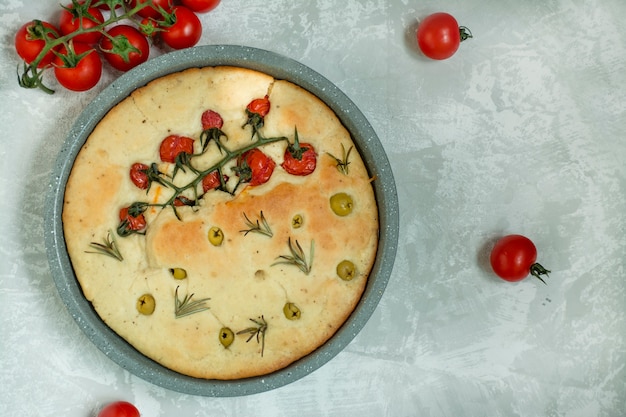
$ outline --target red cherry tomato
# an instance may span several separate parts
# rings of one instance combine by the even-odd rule
[[[212,110],[207,110],[202,113],[201,120],[203,130],[207,130],[213,128],[221,129],[223,125],[223,120],[219,113]]]
[[[539,264],[535,262],[537,257],[537,249],[531,240],[524,236],[520,235],[508,235],[498,240],[491,252],[490,261],[493,270],[501,279],[512,282],[520,281],[530,274],[546,283],[540,276],[549,274],[549,271]]]
[[[107,31],[107,35],[103,36],[100,42],[100,47],[107,62],[114,68],[121,71],[127,71],[148,60],[150,49],[149,44],[145,36],[139,30],[132,26],[122,24],[113,27]]]
[[[140,417],[140,414],[137,408],[132,404],[128,402],[123,401],[119,401],[107,405],[100,411],[97,417]]]
[[[76,31],[82,27],[82,29],[90,29],[104,22],[104,18],[99,8],[89,7],[81,2],[76,9],[72,2],[62,9],[59,22],[59,27],[62,34],[67,35]],[[98,43],[102,35],[99,31],[77,34],[73,39],[74,42],[79,42],[89,44],[93,44]]]
[[[62,47],[59,52],[60,55],[55,56],[53,63],[55,76],[60,84],[66,88],[73,91],[85,91],[90,89],[96,85],[101,78],[102,70],[102,62],[97,52],[90,45],[79,43],[73,43],[73,54]],[[76,58],[85,52],[87,54],[75,63]]]
[[[129,211],[131,207],[123,207],[119,213],[120,225],[118,228],[118,234],[121,236],[127,236],[135,232],[139,232],[145,229],[147,224],[143,213],[139,213],[138,215],[134,216]]]
[[[456,19],[451,14],[440,12],[428,16],[419,24],[416,35],[419,47],[423,54],[431,59],[440,60],[446,59],[452,56],[458,49],[461,42],[472,36],[467,28],[459,26]]]
[[[200,39],[202,34],[202,26],[201,22],[195,13],[187,7],[181,6],[176,6],[172,9],[171,22],[165,21],[172,24],[169,26],[163,25],[161,35],[164,42],[173,49],[183,49],[196,45]]]
[[[152,0],[152,5],[144,7],[137,12],[137,15],[143,18],[151,18],[157,20],[163,20],[164,16],[160,11],[160,7],[167,13],[171,12],[173,5],[173,0]],[[129,7],[134,8],[139,5],[144,4],[149,2],[151,0],[129,0]]]
[[[258,114],[261,118],[265,117],[269,112],[271,107],[271,104],[269,100],[269,96],[266,95],[265,97],[252,100],[247,106],[246,110],[250,113],[254,114]]]
[[[310,174],[315,171],[316,165],[317,155],[313,146],[308,143],[295,143],[289,145],[285,151],[284,156],[284,160],[281,166],[290,174],[298,176],[305,176]]]
[[[205,193],[211,190],[219,188],[221,184],[218,171],[216,170],[206,175],[202,180],[202,188],[204,193]],[[224,182],[228,181],[228,178],[225,174],[223,177]]]
[[[130,169],[130,178],[135,186],[141,189],[148,189],[150,184],[149,179],[147,172],[149,169],[148,165],[140,163],[134,163]]]
[[[50,39],[56,39],[59,35],[59,30],[49,23],[41,21],[31,21],[23,25],[17,32],[15,36],[15,45],[16,51],[21,58],[28,64],[34,61],[45,47],[45,40],[46,35]],[[54,52],[50,49],[43,57],[37,65],[38,68],[42,68],[50,64],[54,57]]]
[[[275,167],[275,163],[272,159],[257,148],[255,148],[241,155],[238,165],[239,169],[240,177],[244,182],[249,182],[250,185],[259,185],[267,182],[270,178]]]
[[[182,153],[193,154],[194,139],[188,137],[176,135],[170,135],[161,142],[160,149],[160,157],[163,162],[168,162],[172,163],[176,162],[176,157]]]
[[[208,12],[212,10],[218,6],[221,0],[182,0],[181,3],[193,11],[197,13],[204,13]]]

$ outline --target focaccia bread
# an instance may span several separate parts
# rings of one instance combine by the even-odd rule
[[[138,89],[108,112],[90,135],[77,157],[66,186],[63,214],[64,235],[74,271],[85,295],[103,321],[144,355],[177,372],[199,378],[228,380],[267,374],[287,366],[323,345],[349,317],[362,295],[376,255],[378,240],[378,212],[370,177],[347,129],[321,100],[295,84],[247,69],[223,66],[191,69],[161,77]]]

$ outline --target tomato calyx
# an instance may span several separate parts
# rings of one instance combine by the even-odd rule
[[[106,53],[115,54],[120,56],[124,62],[129,63],[131,59],[130,56],[131,53],[136,53],[141,54],[140,50],[131,44],[127,37],[123,35],[110,36],[107,32],[104,36],[105,36],[111,41],[112,47],[109,49],[105,49],[101,47],[101,50]]]
[[[538,263],[533,263],[535,264],[532,264],[529,271],[532,276],[538,279],[542,282],[547,285],[546,281],[540,276],[544,275],[548,277],[551,271],[546,269],[542,265]]]
[[[95,51],[96,49],[90,48],[85,51],[81,53],[76,53],[73,41],[70,41],[65,48],[61,51],[66,53],[60,53],[55,51],[55,55],[62,61],[64,68],[75,68],[82,59],[86,56]]]
[[[295,128],[294,141],[293,145],[291,142],[287,147],[287,150],[292,157],[297,160],[301,161],[304,153],[311,148],[304,146],[300,146],[297,128]]]
[[[468,39],[473,38],[473,36],[471,32],[468,27],[463,26],[459,26],[460,42],[462,42]]]

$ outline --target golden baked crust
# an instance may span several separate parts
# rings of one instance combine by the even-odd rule
[[[167,75],[137,90],[111,110],[96,127],[78,155],[66,187],[63,215],[65,238],[75,273],[84,293],[105,323],[142,353],[172,370],[195,377],[213,379],[236,379],[266,374],[284,367],[324,344],[348,318],[362,295],[378,246],[378,212],[369,175],[348,133],[333,112],[315,96],[295,85],[252,70],[232,67],[208,67]],[[267,96],[272,106],[258,131],[266,138],[286,137],[258,147],[277,163],[268,182],[257,186],[238,182],[239,157],[227,161],[220,169],[228,178],[224,189],[204,191],[198,185],[179,193],[194,205],[164,206],[177,191],[166,183],[152,182],[148,191],[139,188],[128,178],[131,164],[155,162],[163,178],[181,187],[229,156],[211,141],[203,154],[201,114],[211,108],[223,118],[221,144],[232,153],[257,141],[245,110],[252,100]],[[296,129],[299,140],[315,147],[318,165],[310,176],[291,175],[281,167],[288,144],[295,141]],[[183,166],[184,171],[159,159],[159,143],[171,133],[194,138],[193,170]],[[120,209],[141,201],[147,228],[124,237],[117,236]],[[340,216],[333,211],[329,199],[338,192],[352,196],[353,206],[348,215]],[[202,311],[176,318],[175,303],[191,295]],[[156,306],[151,314],[140,314],[136,303],[145,293],[153,297]],[[337,265],[348,259],[354,266],[354,278],[346,281],[338,276]],[[124,259],[120,261],[99,251],[95,244],[107,245],[107,235]],[[304,270],[288,261],[300,247],[305,262]],[[208,238],[212,227],[218,227],[223,239],[217,247]],[[283,312],[287,303],[297,306],[299,317],[292,321]],[[234,340],[226,347],[221,343],[222,329],[230,329]],[[258,223],[271,229],[271,236],[249,230]],[[342,171],[340,162],[349,149],[347,173]],[[173,273],[185,270],[184,279]]]

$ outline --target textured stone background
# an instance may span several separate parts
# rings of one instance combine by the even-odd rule
[[[270,392],[237,398],[203,398],[176,393],[151,385],[119,368],[88,341],[63,306],[49,273],[43,240],[44,199],[56,155],[79,112],[116,76],[111,70],[94,90],[79,94],[59,90],[53,97],[19,88],[16,81],[17,57],[12,47],[14,33],[23,22],[35,18],[56,20],[58,1],[0,0],[0,125],[3,129],[0,151],[0,362],[0,416],[93,416],[101,404],[121,398],[135,403],[145,416],[455,416],[623,416],[626,409],[626,36],[623,26],[626,8],[624,0],[594,0],[306,1],[225,1],[212,13],[202,16],[204,32],[201,44],[241,44],[270,50],[294,58],[324,75],[350,96],[374,126],[393,166],[400,202],[400,243],[393,274],[378,309],[359,336],[329,364],[297,382]],[[530,278],[515,285],[498,281],[489,271],[488,253],[496,237],[509,233],[522,233],[535,240],[541,262],[553,271],[546,286]],[[417,19],[436,11],[449,11],[475,35],[448,61],[434,62],[419,56],[413,38]]]

